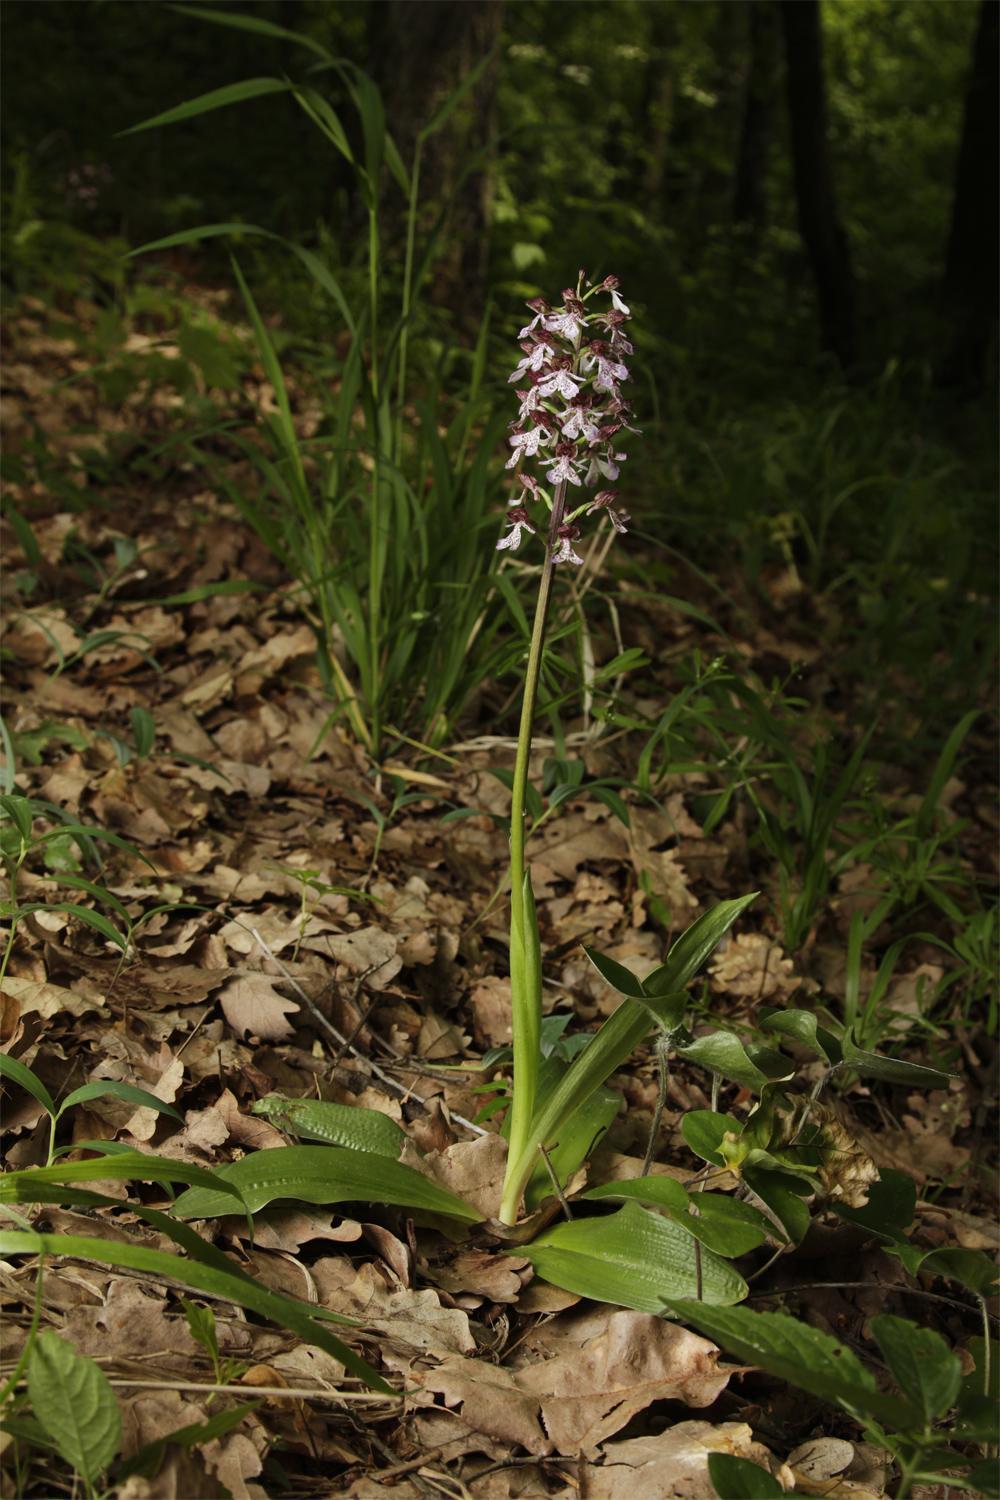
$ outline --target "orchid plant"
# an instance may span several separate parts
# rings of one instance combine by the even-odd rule
[[[675,944],[666,963],[643,983],[611,960],[589,954],[598,969],[626,998],[565,1073],[548,1089],[541,1087],[542,956],[525,846],[525,805],[534,718],[547,616],[556,566],[584,564],[577,547],[586,518],[605,516],[615,532],[625,534],[629,517],[619,505],[617,489],[597,487],[617,480],[626,455],[617,448],[624,432],[637,432],[620,385],[630,377],[624,359],[634,351],[625,328],[631,317],[614,274],[592,284],[580,270],[575,288],[566,289],[558,307],[538,298],[527,303],[534,317],[519,333],[522,356],[509,380],[518,386],[519,409],[510,440],[514,484],[499,550],[517,551],[526,534],[544,536],[544,553],[526,669],[512,792],[510,835],[510,958],[514,1082],[508,1126],[509,1150],[501,1213],[503,1223],[515,1224],[524,1191],[541,1159],[558,1182],[579,1163],[603,1128],[597,1118],[587,1125],[587,1109],[603,1083],[653,1027],[660,1029],[661,1083],[671,1039],[679,1029],[685,1005],[683,989],[750,898],[722,903],[704,916]],[[573,1117],[582,1151],[563,1152],[557,1173],[548,1154]],[[536,463],[537,475],[524,468],[528,459]]]

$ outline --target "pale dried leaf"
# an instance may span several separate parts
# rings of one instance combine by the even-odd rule
[[[218,997],[227,1022],[241,1037],[255,1036],[265,1041],[283,1041],[294,1034],[294,1028],[286,1018],[288,1014],[299,1012],[300,1006],[277,992],[274,979],[259,973],[247,973],[233,980],[220,991]]]

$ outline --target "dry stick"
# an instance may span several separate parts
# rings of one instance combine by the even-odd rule
[[[371,1392],[355,1392],[306,1388],[258,1387],[242,1385],[144,1380],[109,1377],[111,1386],[127,1389],[167,1390],[205,1394],[228,1394],[252,1397],[329,1401],[339,1403],[388,1404],[405,1399],[405,1392],[393,1393],[392,1397]],[[17,1385],[25,1385],[27,1380],[18,1380]]]
[[[544,1146],[540,1146],[539,1150],[550,1178],[555,1193],[566,1219],[572,1221],[573,1215],[568,1201],[565,1195],[557,1174],[553,1168],[549,1154]]]
[[[251,932],[266,957],[275,964],[282,976],[318,1021],[334,1038],[340,1047],[366,1064],[380,1081],[404,1099],[412,1092],[406,1089],[357,1048],[325,1017],[298,982],[268,946],[256,929],[252,927]],[[477,1135],[487,1135],[487,1131],[459,1114],[449,1111],[450,1118]]]

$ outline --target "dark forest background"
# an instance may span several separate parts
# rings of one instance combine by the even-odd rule
[[[421,228],[444,224],[414,342],[426,360],[470,343],[489,309],[491,371],[501,392],[521,301],[570,283],[579,267],[618,274],[637,315],[639,408],[646,434],[632,464],[633,506],[649,532],[711,569],[736,567],[753,580],[770,562],[793,562],[811,587],[836,599],[866,666],[884,650],[911,668],[939,661],[921,689],[929,705],[948,699],[955,673],[982,680],[981,605],[992,594],[994,509],[993,379],[997,301],[997,0],[749,0],[745,3],[541,0],[264,0],[247,8],[261,32],[206,24],[185,6],[105,0],[5,6],[5,280],[10,294],[41,293],[70,303],[81,287],[112,312],[135,302],[137,279],[173,276],[232,286],[226,243],[213,239],[123,268],[127,249],[203,224],[254,224],[315,250],[347,286],[362,286],[368,252],[365,207],[355,172],[287,95],[256,99],[166,128],[125,136],[139,122],[212,89],[263,75],[303,79],[316,57],[267,30],[268,24],[311,38],[370,73],[383,95],[388,126],[405,160],[434,109],[477,67],[476,82],[422,154]],[[336,352],[342,326],[327,297],[278,244],[247,237],[238,250],[259,301],[295,341]],[[383,266],[402,266],[405,213],[401,192],[382,170]],[[320,64],[316,76],[356,136],[341,77]]]

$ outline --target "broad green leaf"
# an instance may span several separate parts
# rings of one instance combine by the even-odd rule
[[[606,1020],[585,1049],[577,1057],[544,1107],[537,1110],[524,1148],[510,1158],[504,1199],[517,1198],[534,1168],[538,1148],[557,1139],[560,1127],[610,1076],[657,1024],[644,1003],[629,998]],[[689,984],[721,938],[757,893],[720,904],[702,916],[673,944],[665,964],[644,981],[644,998],[679,993]]]
[[[786,1492],[771,1473],[749,1460],[723,1453],[715,1452],[708,1455],[708,1466],[709,1476],[719,1500],[785,1500]]]
[[[879,1391],[874,1377],[845,1344],[787,1314],[756,1312],[746,1308],[708,1306],[704,1302],[670,1299],[667,1306],[675,1315],[748,1364],[756,1366],[821,1399],[835,1403],[851,1413],[869,1414],[884,1423],[907,1426],[913,1415],[906,1403]]]
[[[751,1205],[728,1195],[706,1192],[691,1194],[692,1209],[697,1212],[698,1218],[684,1220],[686,1226],[712,1250],[728,1258],[738,1257],[761,1245],[775,1228],[762,1213]]]
[[[329,1204],[346,1201],[386,1203],[441,1214],[469,1222],[479,1221],[482,1216],[472,1207],[411,1168],[375,1154],[330,1146],[296,1146],[254,1152],[241,1160],[222,1167],[210,1174],[215,1187],[194,1188],[180,1196],[173,1210],[183,1218],[210,1218],[233,1213],[232,1205],[223,1188],[237,1189],[252,1213],[279,1198],[318,1204]]]
[[[899,1059],[885,1057],[857,1047],[848,1033],[842,1038],[843,1064],[863,1077],[870,1077],[908,1087],[923,1088],[934,1088],[947,1087],[950,1080],[954,1075]]]
[[[78,1353],[70,1343],[52,1330],[45,1329],[35,1337],[28,1363],[28,1390],[34,1414],[63,1459],[92,1487],[117,1455],[122,1433],[120,1412],[108,1379],[94,1360]]]
[[[589,1189],[580,1196],[584,1200],[635,1201],[644,1204],[667,1208],[679,1214],[686,1214],[688,1210],[689,1195],[680,1182],[666,1175],[636,1177],[602,1184]]]
[[[408,1138],[400,1126],[383,1112],[357,1106],[343,1105],[328,1101],[305,1098],[289,1099],[277,1094],[271,1094],[255,1102],[251,1108],[251,1114],[267,1116],[277,1127],[303,1138],[363,1151],[396,1160]]]
[[[871,1328],[892,1375],[900,1389],[928,1427],[955,1404],[961,1382],[961,1364],[940,1335],[928,1328],[921,1328],[909,1320],[882,1313],[872,1319]]]
[[[621,1094],[601,1087],[563,1124],[558,1141],[549,1152],[549,1163],[561,1186],[565,1187],[577,1170],[589,1156],[621,1109]],[[530,1213],[554,1193],[552,1179],[544,1161],[540,1161],[525,1189],[525,1206]],[[544,1060],[539,1078],[539,1097],[545,1099],[548,1088],[565,1073],[566,1065],[553,1056]]]
[[[919,1261],[919,1271],[951,1279],[980,1295],[985,1295],[995,1288],[1000,1272],[993,1258],[984,1252],[953,1246],[946,1246],[929,1252]]]
[[[709,1193],[688,1193],[680,1183],[666,1176],[651,1176],[628,1179],[600,1185],[581,1195],[582,1199],[633,1201],[662,1208],[673,1221],[718,1254],[730,1259],[744,1254],[763,1243],[772,1227],[757,1209],[724,1195]]]
[[[760,1167],[744,1166],[743,1180],[752,1193],[765,1205],[792,1243],[799,1244],[804,1237],[810,1225],[810,1213],[808,1205],[804,1200],[810,1191],[809,1186],[801,1179],[786,1173]]]
[[[915,1180],[907,1174],[890,1168],[882,1168],[879,1179],[868,1187],[868,1202],[861,1207],[851,1208],[834,1202],[829,1205],[844,1219],[884,1235],[899,1235],[909,1227],[914,1217],[917,1194]]]
[[[59,1106],[59,1115],[76,1105],[101,1097],[114,1097],[123,1101],[150,1108],[171,1116],[183,1124],[183,1118],[175,1108],[144,1089],[116,1080],[96,1080],[73,1091]]]
[[[792,1062],[778,1053],[765,1048],[758,1051],[756,1061],[752,1060],[745,1046],[733,1032],[720,1031],[697,1039],[685,1047],[678,1048],[679,1055],[711,1070],[726,1079],[758,1092],[767,1087],[770,1082],[790,1078],[796,1069]]]
[[[5,1053],[0,1052],[0,1076],[18,1084],[35,1098],[52,1117],[57,1114],[57,1107],[46,1087],[28,1067]]]
[[[126,136],[157,127],[181,122],[205,113],[267,95],[288,92],[292,86],[287,82],[276,78],[260,77],[224,86],[185,102],[119,133]]]
[[[738,1139],[743,1133],[743,1124],[732,1117],[708,1110],[694,1110],[685,1112],[681,1122],[681,1132],[686,1143],[694,1153],[712,1165],[723,1167],[725,1162],[720,1150],[723,1141],[728,1135]]]
[[[0,1230],[0,1255],[37,1254],[63,1258],[72,1257],[129,1270],[137,1270],[161,1279],[179,1282],[206,1295],[227,1302],[233,1302],[297,1333],[301,1339],[323,1349],[374,1389],[387,1393],[391,1389],[365,1361],[329,1332],[320,1320],[325,1311],[273,1292],[244,1275],[222,1270],[219,1266],[128,1243],[107,1242],[98,1238]]]
[[[646,998],[642,982],[628,969],[615,960],[588,947],[584,947],[585,954],[604,980],[618,993],[630,998],[642,1001]]]
[[[768,1009],[762,1013],[758,1023],[763,1030],[790,1037],[809,1047],[818,1055],[822,1056],[832,1065],[838,1064],[842,1057],[842,1049],[836,1037],[829,1031],[819,1026],[816,1016],[811,1012],[801,1009],[789,1008],[785,1009]]]
[[[226,1202],[226,1213],[246,1212],[246,1204],[237,1185],[218,1180],[217,1174],[193,1165],[136,1151],[128,1151],[99,1159],[58,1163],[52,1166],[9,1172],[0,1176],[0,1202],[32,1202],[34,1189],[66,1184],[115,1179],[130,1181],[181,1182],[196,1185],[203,1190],[209,1188]]]
[[[701,1263],[701,1295],[706,1302],[728,1304],[741,1300],[747,1293],[746,1281],[724,1260],[698,1246],[688,1232],[668,1219],[628,1202],[618,1213],[602,1218],[578,1219],[555,1226],[516,1252],[529,1258],[538,1276],[559,1287],[593,1299],[652,1313],[662,1313],[666,1298],[698,1294],[698,1258]]]

